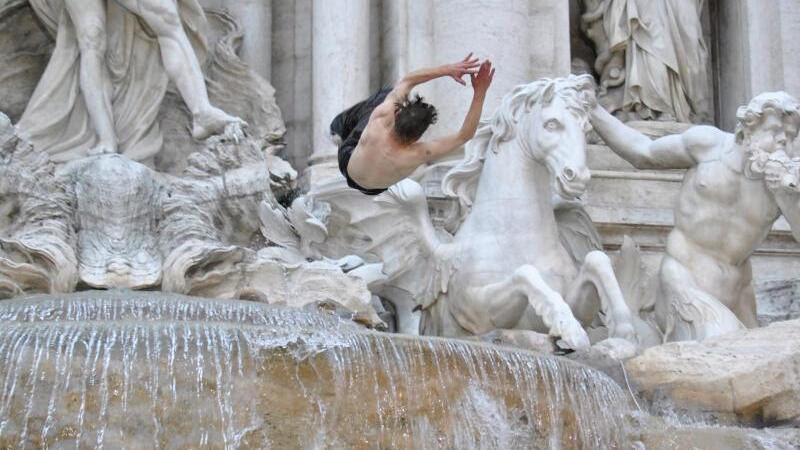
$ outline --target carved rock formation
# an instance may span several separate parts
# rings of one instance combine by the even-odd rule
[[[0,116],[0,201],[6,235],[0,239],[0,297],[7,298],[25,294],[70,292],[85,286],[95,288],[160,289],[167,292],[188,293],[215,298],[242,298],[301,307],[308,304],[333,303],[343,306],[357,321],[370,326],[384,326],[371,304],[371,296],[364,280],[346,275],[338,265],[321,261],[310,263],[287,242],[269,240],[270,230],[292,227],[273,191],[293,191],[296,173],[279,158],[262,149],[259,143],[233,125],[224,134],[207,139],[204,149],[189,156],[185,171],[179,176],[160,173],[120,155],[102,155],[75,161],[56,169],[44,153],[35,151],[25,139],[21,138],[5,116]]]
[[[648,349],[642,355],[627,362],[626,366],[632,382],[648,399],[661,400],[667,399],[663,406],[703,417],[711,416],[717,420],[760,424],[796,421],[800,418],[800,320],[772,324],[765,328],[741,331],[699,342],[678,342]]]

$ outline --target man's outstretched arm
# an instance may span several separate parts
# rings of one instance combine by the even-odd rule
[[[396,83],[384,103],[394,108],[394,104],[401,101],[407,97],[410,92],[415,86],[443,77],[451,77],[462,85],[467,85],[463,78],[466,75],[471,75],[476,73],[480,64],[479,60],[470,54],[461,61],[453,64],[447,64],[435,67],[422,69],[409,73]]]
[[[626,125],[606,111],[602,106],[598,105],[592,110],[591,121],[595,130],[609,147],[617,154],[638,169],[679,169],[693,167],[706,151],[719,143],[722,133],[713,127],[705,126],[696,126],[679,135],[672,135],[653,140],[642,133]]]
[[[474,91],[473,98],[468,112],[461,127],[457,133],[439,138],[428,142],[422,142],[415,144],[416,148],[423,163],[437,159],[455,150],[470,140],[476,133],[480,120],[486,94],[494,76],[494,69],[488,60],[481,65],[477,74],[471,76],[471,80]]]

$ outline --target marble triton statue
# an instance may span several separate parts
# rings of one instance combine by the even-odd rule
[[[675,226],[669,235],[659,273],[660,287],[656,304],[656,317],[668,340],[701,340],[745,327],[757,327],[756,306],[750,257],[782,213],[789,222],[796,238],[800,235],[800,216],[796,201],[779,204],[773,192],[785,178],[776,176],[770,168],[788,157],[785,153],[798,134],[800,119],[798,100],[783,92],[769,92],[757,96],[737,112],[738,126],[734,135],[710,126],[695,126],[683,133],[653,140],[624,124],[599,106],[594,108],[591,119],[595,129],[613,151],[639,169],[687,169],[675,209]]]
[[[157,117],[169,81],[173,82],[193,117],[193,136],[200,140],[221,131],[228,125],[241,121],[210,105],[200,62],[206,50],[202,31],[206,24],[206,17],[197,0],[31,0],[31,6],[46,28],[56,39],[55,49],[44,73],[18,125],[26,133],[37,148],[48,153],[54,162],[64,162],[99,153],[121,153],[135,160],[146,160],[161,150],[162,140]]]
[[[473,137],[477,128],[487,91],[491,84],[494,73],[490,60],[481,63],[470,54],[462,62],[416,71],[407,75],[392,88],[385,88],[366,100],[339,114],[331,124],[331,133],[342,140],[339,150],[339,166],[349,186],[369,195],[376,195],[386,191],[388,187],[408,176],[421,165],[441,157],[459,148]],[[436,119],[436,109],[431,105],[423,102],[419,96],[409,100],[410,90],[420,84],[448,75],[465,86],[464,75],[470,75],[474,93],[473,100],[461,129],[456,133],[425,142],[419,141],[420,137]]]

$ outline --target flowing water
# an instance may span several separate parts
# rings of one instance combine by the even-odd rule
[[[452,340],[405,337],[363,330],[334,316],[269,306],[252,302],[210,300],[152,292],[95,291],[61,296],[43,296],[0,302],[0,448],[241,448],[522,449],[607,449],[623,447],[622,417],[631,407],[624,393],[608,377],[585,367],[524,352]]]

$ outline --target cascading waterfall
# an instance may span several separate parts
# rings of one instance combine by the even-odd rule
[[[59,296],[43,296],[0,302],[0,448],[348,448],[605,449],[622,447],[624,440],[622,417],[631,407],[624,393],[609,378],[593,370],[553,358],[453,340],[417,338],[366,331],[333,316],[248,302],[211,300],[152,292],[102,291]]]

